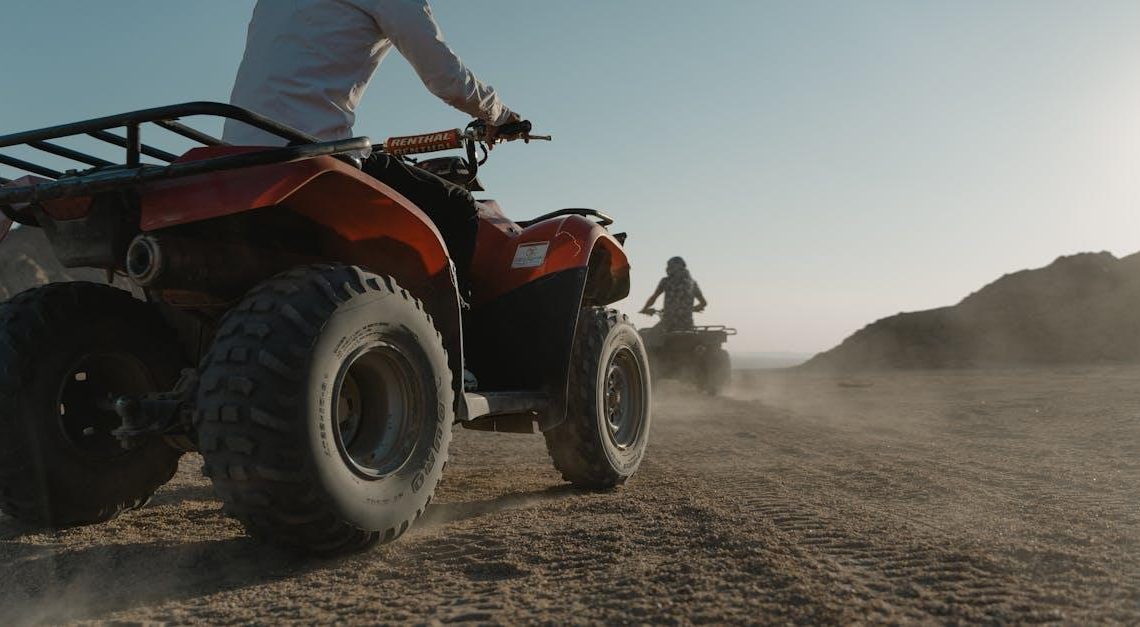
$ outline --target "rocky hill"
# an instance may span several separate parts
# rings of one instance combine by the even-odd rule
[[[99,282],[106,282],[104,272],[84,269],[65,269],[58,262],[42,230],[37,228],[20,228],[9,233],[0,244],[0,301],[6,300],[17,293],[46,282],[76,280],[85,280]]]
[[[1008,274],[963,299],[958,305],[925,311],[902,313],[874,322],[850,336],[837,347],[812,358],[802,368],[820,370],[934,369],[1018,365],[1119,362],[1140,362],[1140,253],[1119,259],[1106,252],[1062,256],[1047,267]]]

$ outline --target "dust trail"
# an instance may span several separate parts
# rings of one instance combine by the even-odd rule
[[[171,573],[160,568],[141,566],[133,563],[136,572],[126,573],[122,572],[128,565],[117,546],[88,551],[70,551],[48,546],[24,545],[23,556],[12,564],[2,578],[3,584],[0,594],[0,624],[15,625],[56,624],[92,615],[114,606],[121,600],[123,591],[131,588],[129,581],[142,576],[147,582],[147,591],[158,595],[172,587]],[[5,543],[5,552],[14,552],[14,543]]]
[[[346,559],[317,561],[276,556],[248,541],[211,495],[197,456],[188,456],[175,479],[151,507],[103,525],[48,535],[20,531],[0,523],[0,622],[89,620],[186,623],[373,622],[605,623],[624,620],[651,623],[1020,623],[1044,621],[1136,624],[1140,619],[1140,431],[1139,368],[1097,368],[1021,371],[895,373],[838,377],[769,372],[740,375],[731,398],[711,398],[667,382],[655,396],[654,425],[647,456],[638,474],[621,489],[596,494],[569,491],[549,461],[541,437],[456,430],[446,474],[425,522],[396,542]]]
[[[447,524],[505,511],[522,509],[553,501],[560,500],[584,493],[568,485],[559,485],[533,492],[518,492],[506,494],[483,500],[442,503],[433,503],[411,531],[412,534],[428,534]]]

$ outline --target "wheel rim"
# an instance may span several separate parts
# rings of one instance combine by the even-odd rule
[[[645,408],[644,375],[636,356],[630,348],[622,347],[612,355],[607,365],[603,391],[604,395],[603,407],[608,436],[613,444],[623,451],[637,442],[641,432]]]
[[[381,479],[399,471],[411,456],[418,438],[420,409],[421,383],[415,368],[403,351],[393,345],[381,342],[359,348],[341,367],[333,399],[334,414],[333,419],[337,445],[344,460],[355,473],[367,479]]]
[[[111,459],[127,452],[111,433],[123,423],[114,409],[114,399],[120,396],[145,394],[156,390],[153,380],[144,364],[134,356],[122,354],[90,354],[82,357],[68,371],[60,386],[56,404],[60,429],[66,439],[83,454],[93,459]]]

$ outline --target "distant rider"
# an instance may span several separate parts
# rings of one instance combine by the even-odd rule
[[[521,119],[504,105],[493,88],[477,79],[445,42],[427,0],[258,0],[248,29],[246,47],[231,95],[231,103],[271,118],[327,141],[352,137],[356,109],[376,69],[393,47],[405,57],[429,90],[448,104],[488,124],[489,145],[494,143],[498,127]],[[430,216],[443,235],[451,255],[459,267],[461,280],[473,253],[477,221],[473,196],[462,188],[393,157],[378,153],[368,158],[363,170],[397,190]],[[223,140],[234,145],[280,146],[286,143],[283,139],[236,121],[226,120]]]
[[[642,313],[650,313],[658,297],[665,294],[661,325],[664,331],[675,331],[691,329],[693,325],[693,312],[703,311],[708,304],[697,283],[692,278],[683,259],[679,256],[668,259],[666,269],[666,275],[659,283],[656,289],[643,308]],[[699,303],[694,307],[694,301]]]

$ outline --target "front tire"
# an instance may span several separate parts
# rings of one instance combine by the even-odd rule
[[[641,462],[647,445],[651,418],[651,388],[649,363],[642,339],[627,317],[612,309],[588,308],[581,310],[568,384],[567,416],[563,423],[544,433],[547,447],[555,466],[566,480],[578,486],[593,489],[608,489],[624,483],[635,473]]]
[[[224,320],[204,364],[199,396],[199,445],[217,494],[254,537],[305,551],[328,554],[357,550],[380,540],[388,542],[403,534],[424,511],[442,475],[454,420],[454,396],[447,356],[439,333],[420,302],[392,280],[347,265],[304,267],[275,277],[252,291]]]
[[[99,284],[77,282],[53,284],[25,291],[0,307],[0,509],[13,517],[34,524],[60,528],[101,522],[146,503],[155,490],[173,477],[181,454],[158,438],[149,439],[136,448],[126,451],[110,433],[122,423],[108,401],[120,395],[169,391],[177,380],[185,360],[177,339],[153,309],[122,290]]]

